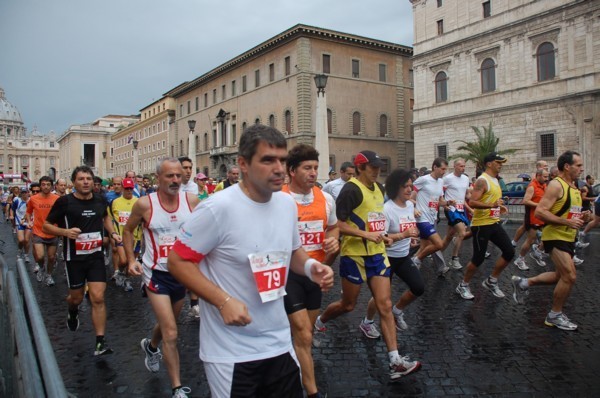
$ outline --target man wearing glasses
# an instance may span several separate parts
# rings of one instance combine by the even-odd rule
[[[33,253],[36,264],[34,268],[34,273],[37,273],[37,280],[41,282],[45,279],[46,286],[52,286],[55,284],[52,275],[56,261],[56,256],[58,241],[58,237],[43,232],[42,227],[52,207],[59,196],[52,193],[53,182],[51,178],[47,176],[42,176],[39,181],[39,187],[33,187],[33,183],[31,190],[32,195],[27,205],[26,219],[29,225],[33,225]],[[47,253],[47,264],[46,269],[44,272],[45,252]]]

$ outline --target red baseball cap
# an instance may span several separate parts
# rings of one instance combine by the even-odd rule
[[[381,167],[385,164],[381,159],[374,151],[365,150],[358,153],[354,160],[354,164],[358,166],[362,164],[369,164],[374,167]]]
[[[122,184],[123,188],[132,188],[132,190],[135,186],[135,184],[133,180],[134,179],[129,178],[125,178],[124,180],[123,178]]]

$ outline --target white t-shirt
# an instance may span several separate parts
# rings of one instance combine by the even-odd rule
[[[439,208],[439,199],[443,194],[443,179],[441,178],[436,180],[430,175],[426,175],[418,178],[412,185],[417,189],[416,206],[417,210],[421,213],[421,216],[417,218],[417,222],[428,222],[433,225],[435,225]]]
[[[343,178],[338,178],[328,183],[323,187],[322,191],[328,193],[336,200],[341,190],[345,184],[347,182],[342,179]]]
[[[183,245],[204,257],[200,264],[200,270],[211,281],[233,297],[246,304],[252,322],[244,327],[225,325],[218,308],[201,300],[200,305],[202,316],[200,327],[200,357],[202,361],[218,363],[237,363],[271,358],[292,350],[290,327],[284,307],[283,296],[267,302],[262,302],[251,266],[249,255],[263,252],[262,258],[269,259],[264,253],[274,253],[271,258],[281,259],[281,253],[287,254],[287,262],[276,262],[284,268],[276,278],[283,286],[287,280],[292,251],[301,247],[297,224],[297,206],[289,194],[277,191],[267,203],[254,202],[243,193],[237,184],[201,202],[181,228],[178,238]]]
[[[194,179],[190,179],[187,184],[181,184],[180,189],[181,192],[188,192],[192,193],[196,195],[199,193],[198,186],[193,180]]]
[[[452,210],[456,210],[462,212],[466,209],[464,208],[466,193],[470,183],[469,179],[466,175],[462,174],[461,176],[457,177],[453,172],[443,177],[444,186],[445,190],[445,200],[455,200],[457,205],[449,207]]]
[[[335,201],[332,196],[328,193],[322,191],[326,201],[326,212],[328,216],[327,221],[327,225],[330,226],[336,225],[337,221]],[[290,195],[293,197],[297,204],[302,205],[310,205],[314,200],[314,195],[312,190],[308,195],[298,194],[290,191]]]
[[[386,232],[389,234],[395,234],[416,226],[416,221],[414,215],[414,206],[412,201],[407,201],[405,207],[401,207],[389,199],[384,205],[384,213],[386,221]],[[410,248],[411,237],[394,242],[391,246],[387,248],[387,253],[389,257],[399,258],[408,256]]]

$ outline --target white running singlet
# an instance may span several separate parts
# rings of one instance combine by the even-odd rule
[[[426,175],[418,178],[412,185],[417,189],[416,204],[416,208],[422,214],[417,218],[417,222],[428,222],[432,225],[436,224],[439,207],[439,199],[443,194],[443,179],[441,178],[436,180],[430,175]]]

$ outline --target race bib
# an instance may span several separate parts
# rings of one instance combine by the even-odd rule
[[[75,241],[76,255],[85,255],[93,253],[102,250],[102,236],[101,232],[92,232],[90,233],[83,233],[79,234]]]
[[[172,235],[159,235],[158,241],[159,247],[159,257],[158,262],[166,265],[168,255],[171,250],[176,239],[176,236]]]
[[[369,212],[368,215],[368,231],[371,232],[385,232],[385,217],[383,213],[377,212]]]
[[[402,233],[412,228],[416,228],[416,222],[407,218],[401,218],[400,220],[400,224],[399,229],[401,233]]]
[[[437,200],[430,200],[428,204],[428,206],[431,212],[437,212],[439,209],[439,201]]]
[[[124,226],[127,222],[131,213],[128,211],[118,211],[118,223],[119,225]]]
[[[323,222],[318,220],[312,221],[304,221],[298,222],[298,228],[302,245],[305,251],[309,252],[313,251],[322,250],[323,246],[323,242],[325,235],[323,227]]]
[[[582,207],[580,206],[571,206],[567,218],[570,219],[579,219],[583,218]]]
[[[490,208],[490,217],[493,218],[499,219],[500,217],[500,207]]]
[[[286,295],[285,289],[287,270],[289,262],[289,253],[281,251],[273,251],[275,252],[256,253],[248,255],[249,260],[259,294],[262,302],[264,303],[275,300]]]
[[[456,210],[460,212],[464,212],[464,202],[460,201],[456,201],[455,206]]]

